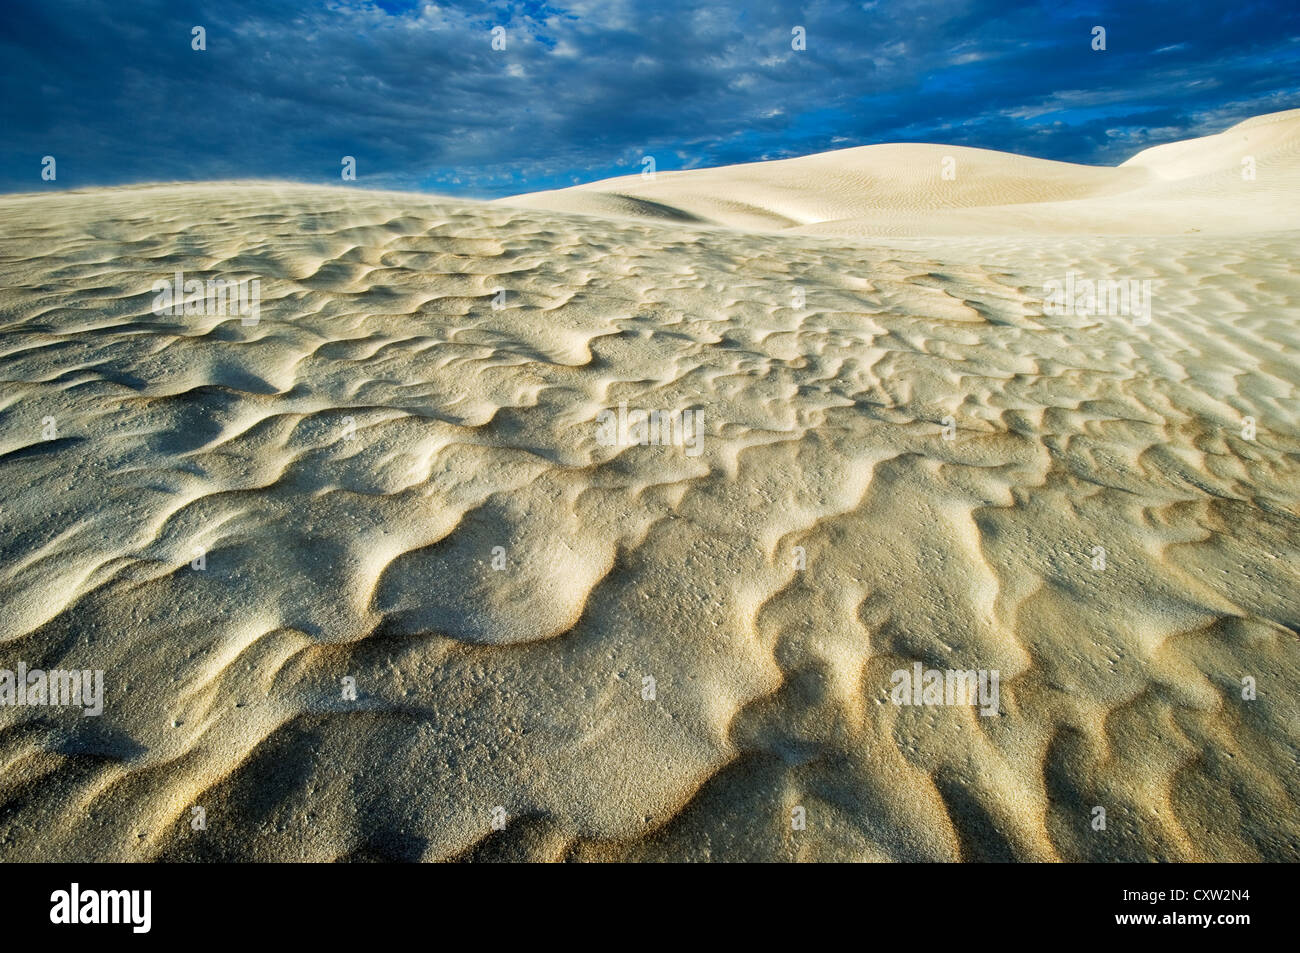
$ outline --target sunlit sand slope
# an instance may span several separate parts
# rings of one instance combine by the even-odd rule
[[[1300,627],[1297,234],[957,241],[886,246],[335,189],[218,184],[0,198],[0,664],[105,670],[104,711],[0,707],[0,859],[478,859],[1300,860]],[[1068,274],[1153,281],[1149,325],[1122,316],[1044,315],[1043,286]],[[260,280],[260,318],[154,314],[153,284],[174,274]],[[998,710],[893,704],[892,673],[913,667],[999,671]],[[604,445],[597,415],[619,407],[701,413],[698,445]],[[796,222],[817,217],[795,200],[775,212]],[[1042,195],[1074,195],[1046,169]],[[1146,182],[1161,164],[1116,173]]]
[[[1084,166],[980,149],[928,144],[888,144],[858,147],[792,159],[697,170],[635,175],[500,200],[502,204],[604,215],[632,216],[760,230],[848,236],[1245,233],[1300,228],[1300,109],[1252,118],[1221,134],[1150,148],[1116,168]]]

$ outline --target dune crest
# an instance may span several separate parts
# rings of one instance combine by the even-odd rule
[[[707,169],[657,172],[652,179],[636,175],[498,200],[501,204],[590,214],[644,217],[757,230],[845,236],[1012,235],[1251,233],[1300,228],[1300,109],[1247,119],[1221,134],[1149,148],[1115,168],[1078,165],[974,148],[926,144],[888,144],[857,147],[798,158]],[[1250,158],[1252,178],[1243,178],[1243,161]]]

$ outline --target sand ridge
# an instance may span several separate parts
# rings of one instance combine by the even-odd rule
[[[1114,168],[1079,165],[981,149],[935,144],[887,144],[855,147],[805,157],[691,171],[656,171],[651,178],[640,174],[498,200],[505,205],[729,226],[740,229],[844,236],[1061,235],[1249,233],[1300,228],[1300,109],[1247,119],[1220,134],[1149,148]],[[1249,177],[1243,176],[1243,162],[1249,158]]]
[[[1300,522],[1296,237],[1284,208],[1254,233],[959,238],[943,242],[804,235],[842,200],[835,153],[823,207],[780,182],[746,184],[752,205],[725,215],[672,196],[680,215],[600,216],[541,207],[277,184],[205,184],[0,198],[0,663],[105,669],[105,714],[0,707],[0,859],[395,859],[1300,860],[1297,558]],[[1182,155],[1154,151],[1113,177],[1023,162],[1039,183],[1004,200],[1026,208],[1208,174]],[[890,674],[913,665],[1001,672],[1000,714],[890,703]],[[152,283],[175,272],[261,281],[261,318],[154,314]],[[1150,324],[1115,315],[1044,315],[1043,285],[1068,274],[1154,281]],[[594,421],[624,401],[632,408],[704,411],[700,455],[669,445],[602,446]],[[990,213],[979,186],[963,183],[965,207],[915,206],[921,214]],[[1259,699],[1241,699],[1242,676],[1258,679]],[[1093,806],[1107,806],[1108,830],[1092,829]],[[193,806],[206,810],[207,830],[191,829]]]

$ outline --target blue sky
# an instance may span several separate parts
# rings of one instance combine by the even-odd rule
[[[493,197],[637,172],[645,154],[663,171],[786,157],[877,142],[926,141],[992,148],[1072,161],[1113,165],[1149,144],[1215,132],[1251,115],[1300,106],[1300,3],[1278,2],[934,2],[705,2],[597,0],[511,3],[321,2],[142,0],[6,0],[1,6],[0,191],[28,191],[138,182],[252,177],[338,183],[343,155],[357,158],[357,185]],[[41,181],[41,158],[57,158],[57,181]],[[206,51],[191,49],[195,24],[206,28]],[[1090,48],[1097,24],[1106,28],[1106,51]],[[790,48],[795,25],[806,29],[806,50]],[[505,27],[506,50],[492,49],[494,26]]]

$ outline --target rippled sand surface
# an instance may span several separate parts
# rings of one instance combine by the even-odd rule
[[[755,231],[336,188],[221,182],[0,198],[0,666],[104,670],[104,712],[0,706],[0,860],[294,859],[1300,860],[1300,437],[1300,230],[1279,229],[904,240]],[[1150,324],[1115,315],[1044,315],[1043,285],[1070,273],[1152,281]],[[153,282],[185,275],[261,279],[261,318],[153,314]],[[1000,710],[892,704],[891,674],[923,667],[1001,672]],[[595,420],[624,401],[631,408],[699,411],[700,447],[601,444]]]

